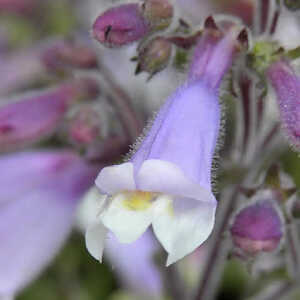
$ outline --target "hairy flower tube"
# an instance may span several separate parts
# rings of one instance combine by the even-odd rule
[[[138,40],[146,35],[150,31],[150,27],[146,19],[143,17],[140,5],[137,3],[133,3],[129,4],[125,4],[111,8],[106,11],[97,18],[93,26],[93,34],[96,40],[108,47],[121,46]]]
[[[216,201],[211,189],[211,166],[220,128],[220,107],[218,97],[218,92],[220,80],[231,63],[235,47],[234,35],[230,33],[215,45],[211,59],[205,64],[194,61],[192,69],[203,68],[197,72],[202,76],[193,76],[171,96],[167,100],[158,113],[151,127],[140,144],[136,146],[137,150],[126,163],[102,169],[96,180],[96,185],[107,196],[98,217],[98,223],[89,228],[86,235],[87,248],[94,257],[101,261],[106,231],[110,229],[121,243],[133,243],[152,224],[153,229],[156,236],[168,254],[167,265],[172,264],[194,250],[206,240],[212,231],[214,224]],[[221,53],[226,62],[221,64],[217,56]],[[196,52],[205,52],[207,48],[200,45]]]
[[[83,195],[91,185],[96,174],[96,167],[87,165],[79,156],[69,151],[36,151],[32,152],[22,152],[1,156],[0,161],[1,172],[0,179],[0,237],[1,241],[0,250],[0,299],[12,299],[44,269],[55,255],[69,234],[77,205]]]
[[[290,142],[299,152],[300,148],[300,78],[296,75],[291,67],[287,62],[282,60],[272,64],[267,71],[267,75],[276,93],[278,102],[281,121]]]

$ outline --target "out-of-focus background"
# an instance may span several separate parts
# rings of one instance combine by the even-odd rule
[[[120,87],[125,90],[132,102],[132,106],[146,119],[151,115],[184,78],[184,70],[170,66],[155,76],[148,83],[146,74],[134,76],[135,64],[130,60],[135,54],[135,46],[127,46],[121,49],[106,49],[93,40],[90,29],[96,17],[107,8],[121,2],[112,0],[0,0],[0,101],[0,106],[23,93],[30,96],[32,90],[54,87],[68,80],[88,75],[92,78],[102,70],[80,68],[71,71],[61,70],[57,58],[51,56],[45,49],[63,39],[80,41],[94,51],[101,64],[107,68]],[[85,208],[79,205],[77,219],[73,230],[62,249],[48,267],[43,271],[39,277],[28,286],[17,296],[17,300],[92,300],[96,299],[121,300],[155,299],[140,292],[150,279],[146,276],[141,280],[136,282],[136,290],[133,283],[128,284],[128,278],[140,263],[131,256],[131,252],[119,258],[127,263],[124,271],[114,258],[119,255],[117,250],[110,256],[104,256],[104,262],[101,264],[91,257],[85,247],[82,222],[84,223]],[[271,280],[285,278],[286,274],[280,263],[271,273],[267,272],[274,264],[273,254],[261,258],[252,269],[253,275],[249,274],[248,266],[236,258],[230,258],[226,265],[217,299],[239,300],[261,287],[268,284]],[[241,17],[246,24],[251,18],[254,0],[176,0],[175,5],[185,19],[196,26],[203,23],[204,18],[212,13],[229,13]],[[205,260],[206,250],[205,244],[193,254],[182,260],[178,265],[182,277],[187,286],[195,287]],[[54,136],[34,145],[35,149],[50,147],[61,148],[69,138],[67,144],[75,147],[78,153],[82,153],[81,139],[70,134],[68,130],[75,109],[66,118],[66,122]],[[282,15],[277,38],[286,46],[291,48],[299,43],[299,18],[286,17]],[[104,121],[101,128],[103,137],[107,137],[110,132],[119,132],[119,125],[112,105],[107,98],[102,101],[99,114]],[[298,155],[287,148],[282,153],[283,166],[292,176],[300,188],[300,164]],[[231,122],[231,109],[229,101],[227,112],[227,131],[230,138]],[[33,149],[31,144],[27,148],[23,145],[12,149],[8,148],[4,152],[12,154],[20,148]],[[127,147],[113,158],[114,163],[121,159]],[[300,299],[300,294],[291,295],[291,299]],[[161,262],[157,262],[157,267],[154,259],[155,268],[161,269]],[[225,153],[228,141],[225,138]],[[97,147],[91,149],[91,156]],[[159,280],[163,286],[163,276]],[[2,242],[0,239],[0,257]],[[223,179],[220,175],[220,185]],[[0,128],[1,133],[6,129]],[[161,299],[170,299],[162,296]],[[167,271],[162,270],[162,275]]]

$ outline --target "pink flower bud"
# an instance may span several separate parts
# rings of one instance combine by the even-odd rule
[[[298,150],[300,150],[300,78],[296,75],[291,67],[287,62],[283,61],[279,61],[272,64],[267,71],[267,75],[275,91],[277,96],[277,100],[279,107],[281,121],[289,140],[294,147]]]
[[[164,29],[169,26],[172,20],[173,16],[173,7],[169,1],[167,0],[145,0],[143,6],[143,13],[145,17],[151,25],[151,28],[155,30],[160,30]]]
[[[0,152],[22,147],[38,140],[53,133],[59,124],[69,106],[72,101],[85,96],[86,97],[91,95],[95,92],[90,80],[80,80],[78,79],[66,84],[64,84],[54,89],[47,90],[42,92],[34,93],[29,96],[24,96],[16,102],[9,103],[0,108]]]
[[[251,204],[245,207],[235,216],[234,221],[230,229],[234,244],[238,248],[239,248],[247,254],[253,255],[263,251],[270,252],[277,248],[283,235],[282,230],[282,222],[274,203],[270,200],[263,200]]]
[[[131,4],[125,4],[111,8],[106,11],[101,15],[97,18],[93,26],[93,34],[96,40],[108,47],[121,46],[138,40],[144,36],[148,33],[150,28],[149,25],[142,15],[140,7],[138,4],[133,3]]]

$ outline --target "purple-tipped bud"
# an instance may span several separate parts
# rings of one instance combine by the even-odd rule
[[[173,9],[173,5],[167,0],[145,0],[143,6],[143,13],[145,17],[151,25],[151,28],[155,30],[160,30],[164,29],[169,26],[172,21],[173,16],[174,12]]]
[[[101,43],[108,47],[121,46],[125,45],[132,42],[136,41],[143,37],[148,33],[150,29],[149,25],[143,16],[139,4],[131,3],[133,4],[125,4],[111,8],[106,11],[101,15],[97,18],[93,26],[93,34],[95,39]]]
[[[97,68],[97,57],[95,52],[89,47],[83,44],[77,42],[67,41],[67,40],[58,42],[48,48],[42,55],[42,60],[47,67],[51,70],[58,71],[65,69],[67,67],[84,69]]]
[[[148,42],[146,45],[139,50],[138,65],[136,70],[136,74],[144,71],[150,73],[150,76],[160,71],[166,67],[170,59],[172,51],[172,46],[171,42],[166,39],[162,37],[156,37]]]
[[[53,133],[59,124],[70,104],[79,98],[87,97],[95,93],[94,87],[89,79],[85,79],[81,80],[75,80],[54,89],[48,90],[42,92],[34,93],[30,96],[23,96],[19,101],[6,104],[0,108],[0,152],[15,149],[27,145]]]
[[[243,251],[247,254],[253,255],[263,251],[270,252],[277,248],[283,235],[282,229],[283,225],[281,219],[273,201],[269,200],[263,200],[251,204],[242,209],[236,216],[230,230],[235,246]]]
[[[291,67],[287,62],[283,61],[279,61],[272,64],[267,71],[267,75],[276,93],[278,102],[281,120],[283,126],[290,142],[299,152],[300,148],[300,78],[296,75]]]

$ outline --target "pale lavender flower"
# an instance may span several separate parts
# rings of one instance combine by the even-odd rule
[[[0,178],[0,237],[1,241],[0,250],[0,298],[11,298],[34,279],[53,258],[68,235],[70,231],[76,206],[83,194],[90,186],[95,175],[95,167],[91,167],[84,163],[76,154],[66,151],[42,151],[38,152],[23,152],[2,156],[0,160],[1,173]]]
[[[278,102],[281,121],[289,140],[294,147],[298,150],[300,149],[300,78],[296,75],[291,67],[287,62],[283,61],[279,61],[272,64],[267,71],[267,75],[276,93]]]
[[[233,32],[229,32],[213,49],[209,60],[204,64],[199,60],[194,61],[191,68],[198,72],[191,72],[188,82],[178,89],[166,102],[160,110],[145,137],[129,161],[119,165],[104,168],[97,177],[96,184],[102,192],[108,195],[99,215],[98,223],[89,229],[86,236],[88,250],[96,258],[101,260],[106,230],[112,231],[121,243],[131,243],[144,233],[150,224],[152,224],[155,235],[168,253],[167,265],[171,264],[193,251],[207,239],[213,229],[216,205],[216,201],[211,189],[211,166],[220,128],[220,107],[218,97],[218,92],[220,81],[231,63],[236,44]],[[197,53],[208,50],[200,44]]]

